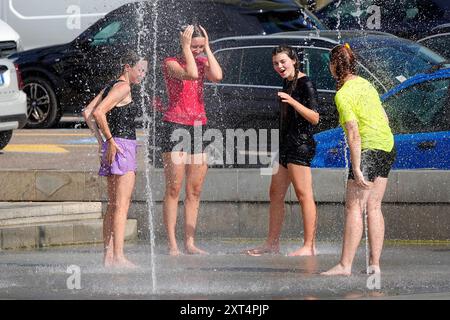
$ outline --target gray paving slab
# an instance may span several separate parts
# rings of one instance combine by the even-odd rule
[[[28,251],[0,251],[0,299],[212,299],[293,299],[297,300],[312,299],[450,299],[450,245],[443,243],[439,245],[411,245],[387,243],[382,256],[382,272],[378,287],[377,280],[361,272],[365,267],[364,245],[360,247],[355,262],[352,277],[325,277],[318,274],[336,264],[340,251],[340,243],[318,243],[319,256],[313,257],[287,257],[286,253],[291,251],[301,243],[297,239],[282,242],[282,254],[253,257],[241,254],[242,250],[259,244],[261,240],[222,239],[218,240],[199,240],[198,245],[210,252],[208,256],[183,255],[175,258],[165,254],[165,245],[157,243],[153,257],[147,244],[126,245],[126,251],[130,259],[140,265],[138,269],[130,271],[105,269],[101,265],[102,248],[98,246],[84,246],[65,248],[56,248]],[[79,290],[74,276],[79,267]],[[152,263],[154,263],[156,278],[152,280]]]

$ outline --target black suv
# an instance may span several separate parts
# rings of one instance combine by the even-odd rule
[[[159,66],[162,58],[173,54],[179,50],[178,34],[182,25],[195,22],[205,26],[212,40],[221,37],[254,34],[266,34],[284,31],[308,29],[322,29],[320,22],[308,11],[299,6],[295,1],[240,1],[214,0],[166,0],[158,2],[142,1],[127,4],[113,11],[90,27],[72,42],[65,44],[25,51],[10,56],[21,69],[25,86],[24,90],[28,97],[28,127],[42,128],[55,126],[63,114],[77,115],[89,100],[118,74],[114,67],[122,50],[129,48],[138,49],[140,53],[147,55],[157,71],[157,84],[163,83]],[[159,84],[156,89],[160,91],[165,89]]]

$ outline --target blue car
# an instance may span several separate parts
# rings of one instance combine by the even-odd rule
[[[393,168],[398,169],[443,169],[450,170],[450,68],[423,74],[419,74],[410,78],[381,96],[382,102],[390,121],[390,125],[393,132],[397,151],[397,158]],[[339,127],[331,130],[324,131],[315,135],[317,146],[316,156],[312,164],[313,167],[322,168],[347,168],[350,157],[343,129]]]

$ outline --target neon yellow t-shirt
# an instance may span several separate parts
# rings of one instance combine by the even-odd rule
[[[368,149],[382,150],[388,152],[392,151],[394,144],[393,135],[386,119],[382,104],[377,91],[370,82],[358,76],[357,78],[346,81],[340,90],[336,94],[335,101],[339,115],[339,121],[346,134],[348,133],[345,127],[345,123],[354,120],[357,122],[361,139],[361,147],[363,150]]]

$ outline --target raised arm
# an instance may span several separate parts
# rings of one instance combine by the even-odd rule
[[[212,51],[209,44],[209,38],[207,33],[205,29],[201,26],[199,26],[205,36],[206,41],[205,42],[205,46],[204,51],[206,55],[208,60],[205,71],[206,77],[209,81],[214,82],[216,83],[221,81],[223,78],[223,73],[222,69],[219,64]]]
[[[192,39],[192,35],[194,30],[194,26],[187,27],[183,33],[180,33],[181,42],[182,46],[182,51],[184,58],[186,62],[186,67],[184,68],[176,61],[167,61],[166,66],[169,76],[181,80],[197,80],[199,76],[198,74],[198,70],[194,56],[190,48]]]

